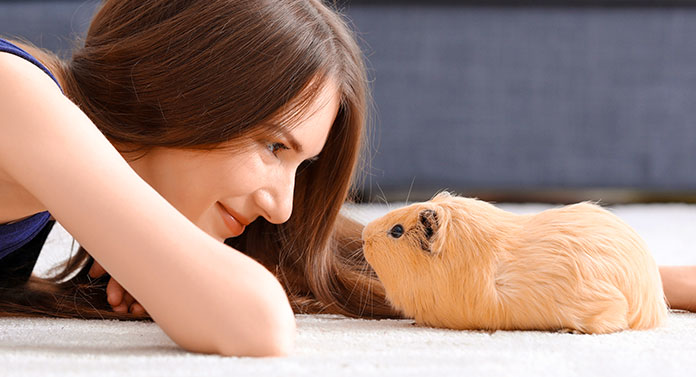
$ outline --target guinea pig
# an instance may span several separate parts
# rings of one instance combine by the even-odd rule
[[[556,330],[586,333],[607,333],[628,329],[649,329],[661,325],[669,313],[658,268],[641,237],[628,225],[612,213],[595,204],[584,202],[525,215],[510,213],[484,201],[441,192],[429,201],[396,209],[366,225],[362,233],[364,256],[384,285],[390,305],[421,325],[444,328],[478,330]]]

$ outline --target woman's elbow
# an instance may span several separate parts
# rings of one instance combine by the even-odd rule
[[[219,332],[217,342],[220,354],[227,356],[256,356],[260,357],[287,356],[293,351],[296,333],[296,324],[295,317],[287,296],[279,282],[273,278],[266,280],[267,284],[263,284],[263,279],[257,279],[256,289],[246,290],[247,295],[245,300],[235,301],[235,308],[227,308],[226,313],[236,312],[241,315],[227,316],[227,324],[219,330],[228,329],[229,331]]]
[[[249,339],[244,340],[230,337],[226,339],[221,340],[217,352],[223,356],[271,357],[285,357],[291,355],[295,347],[296,329],[296,324],[294,315],[289,316],[285,315],[281,316],[276,312],[265,316],[260,314],[259,319],[263,322],[262,331],[257,331],[249,335]]]

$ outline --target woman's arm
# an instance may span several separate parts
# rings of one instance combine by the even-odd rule
[[[75,105],[62,95],[53,81],[31,63],[10,54],[0,54],[0,170],[34,195],[95,259],[137,299],[165,332],[183,348],[197,352],[255,356],[286,355],[294,344],[295,320],[287,298],[280,284],[270,272],[254,260],[214,239],[188,220],[135,173],[107,139]]]
[[[696,266],[659,266],[664,292],[670,308],[686,310],[696,312]]]

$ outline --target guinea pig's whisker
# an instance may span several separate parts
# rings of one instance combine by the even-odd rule
[[[413,185],[415,180],[415,176],[414,175],[407,194],[406,201],[405,205],[408,205],[409,198],[412,190]]]
[[[366,292],[362,292],[361,294],[360,301],[362,305],[360,309],[360,317],[364,313],[365,309],[369,306],[367,300],[370,297],[372,297],[370,293],[371,285],[373,280],[372,278],[367,276],[366,273],[367,269],[368,269],[367,265],[364,265],[361,272],[360,276],[365,279],[367,279],[367,288]]]
[[[362,257],[361,263],[358,264],[359,268],[358,283],[363,279],[367,280],[367,290],[360,290],[360,294],[359,301],[360,311],[359,316],[362,316],[366,308],[371,306],[368,300],[373,296],[371,295],[373,281],[378,278],[371,265],[367,261],[364,256],[364,247],[361,243],[361,246],[356,249],[356,257]],[[371,271],[370,275],[367,273]],[[374,313],[370,313],[371,315]],[[352,296],[352,290],[351,293]]]
[[[368,271],[372,268],[366,260],[359,267],[359,273],[358,277],[359,281],[362,279],[367,279],[367,289],[364,291],[360,289],[359,306],[360,308],[358,316],[362,316],[366,308],[370,306],[368,300],[368,299],[372,297],[371,293],[371,289],[373,282],[376,277],[371,277],[372,274],[368,275]],[[370,313],[371,315],[374,313]]]
[[[384,203],[387,207],[388,211],[392,210],[391,209],[391,208],[384,192],[378,182],[375,182],[382,195],[381,199],[382,199]],[[379,200],[379,195],[378,198]]]

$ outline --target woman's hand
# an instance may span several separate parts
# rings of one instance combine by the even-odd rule
[[[146,314],[145,309],[111,276],[106,288],[107,299],[114,312],[123,313],[129,312],[136,315],[142,315]],[[97,278],[108,272],[100,265],[95,259],[88,273],[91,278]]]
[[[679,266],[659,266],[664,293],[669,306],[673,309],[678,309],[696,312],[696,266]]]

